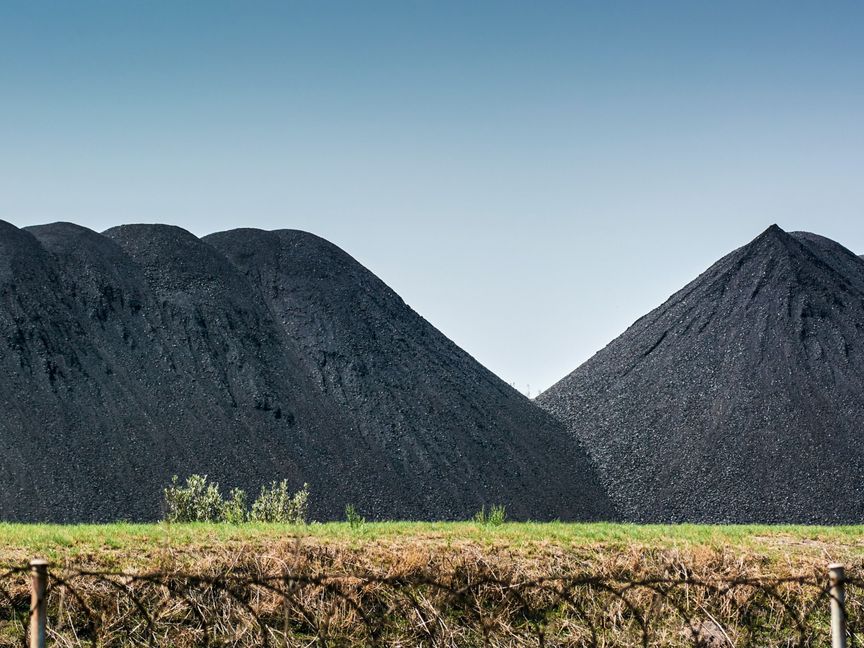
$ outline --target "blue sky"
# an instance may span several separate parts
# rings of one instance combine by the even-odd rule
[[[124,222],[173,222],[200,235],[239,226],[307,229],[337,243],[382,277],[413,307],[496,373],[526,391],[550,386],[726,252],[750,240],[769,225],[820,232],[864,254],[864,4],[849,2],[327,2],[0,2],[0,217],[20,226],[66,219],[99,230]]]

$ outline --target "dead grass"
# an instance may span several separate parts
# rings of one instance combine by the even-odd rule
[[[146,645],[148,636],[158,645],[184,646],[203,645],[206,631],[220,645],[255,646],[267,639],[274,645],[512,646],[545,645],[640,645],[646,627],[653,646],[709,645],[813,645],[824,642],[828,602],[819,600],[827,562],[844,561],[851,575],[864,574],[864,536],[859,528],[647,526],[614,525],[510,524],[492,528],[466,523],[436,524],[384,523],[352,528],[342,523],[296,527],[264,525],[162,525],[52,526],[0,525],[0,563],[21,565],[36,554],[49,557],[55,574],[68,578],[65,586],[55,582],[51,602],[55,646],[79,646],[98,636],[102,646]],[[22,627],[11,612],[0,618],[0,646],[20,645]],[[7,578],[12,608],[26,615],[26,585],[23,575]],[[858,601],[850,595],[850,614],[857,619]],[[112,575],[77,575],[80,569]],[[84,609],[97,610],[98,620],[89,618]],[[777,583],[771,579],[802,579]]]

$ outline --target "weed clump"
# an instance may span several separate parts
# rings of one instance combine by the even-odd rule
[[[347,504],[345,510],[345,518],[351,528],[356,528],[363,525],[366,521],[365,518],[360,515],[353,504]]]
[[[485,505],[473,516],[472,522],[486,526],[501,526],[506,520],[506,508],[502,505],[492,505],[487,513]]]

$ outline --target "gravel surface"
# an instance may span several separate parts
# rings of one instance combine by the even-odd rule
[[[20,230],[0,220],[0,519],[67,522],[158,518],[162,488],[174,474],[206,473],[227,488],[238,484],[254,494],[265,481],[287,478],[293,487],[310,482],[313,519],[341,518],[346,503],[354,503],[367,518],[466,518],[484,504],[504,503],[513,517],[588,519],[615,517],[587,455],[570,441],[562,425],[478,364],[415,313],[372,274],[325,240],[298,232],[227,232],[201,240],[179,228],[160,225],[121,226],[100,234],[65,222]]]
[[[774,225],[751,243],[729,254],[557,384],[539,396],[536,402],[562,420],[597,462],[606,487],[625,519],[640,522],[718,522],[835,523],[864,521],[864,447],[860,442],[864,423],[864,261],[833,241],[808,233],[786,233]]]

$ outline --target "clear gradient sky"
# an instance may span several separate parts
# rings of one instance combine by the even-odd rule
[[[340,245],[391,285],[408,303],[497,374],[533,393],[554,383],[726,252],[749,241],[769,225],[820,232],[864,254],[864,2],[600,2],[361,1],[245,2],[202,1],[0,2],[0,218],[21,226],[67,219],[100,231],[119,223],[162,222],[180,225],[199,235],[240,226],[308,229]]]

